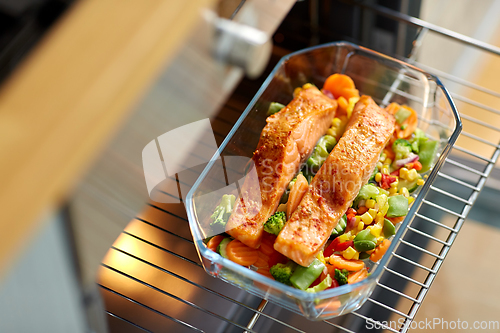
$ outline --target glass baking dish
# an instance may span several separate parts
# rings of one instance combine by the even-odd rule
[[[448,92],[438,78],[411,65],[359,46],[345,42],[336,42],[302,50],[283,57],[266,80],[187,195],[186,206],[191,232],[204,269],[211,275],[313,320],[321,320],[335,317],[353,311],[361,306],[371,294],[403,232],[413,218],[461,130],[461,122],[455,106]],[[335,72],[349,75],[354,81],[361,94],[370,95],[381,107],[393,102],[409,105],[418,112],[419,126],[432,139],[441,141],[434,167],[428,173],[427,181],[417,193],[412,193],[416,198],[403,222],[399,224],[392,243],[385,256],[376,264],[366,261],[371,274],[366,279],[351,285],[345,285],[316,293],[309,293],[277,282],[220,256],[206,247],[203,240],[225,230],[213,230],[209,223],[209,219],[223,194],[236,193],[244,178],[246,169],[259,140],[260,134],[266,123],[266,113],[271,102],[278,102],[286,105],[291,101],[294,88],[310,82],[321,88],[327,77]]]

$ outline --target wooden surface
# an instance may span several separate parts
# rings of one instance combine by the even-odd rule
[[[64,17],[5,84],[0,91],[0,129],[2,136],[0,143],[0,184],[0,204],[2,215],[0,223],[0,277],[5,271],[8,263],[24,241],[35,232],[42,213],[60,202],[121,123],[132,105],[159,72],[159,68],[172,58],[175,52],[199,18],[200,9],[214,4],[215,0],[192,0],[188,1],[166,0],[134,1],[104,0],[81,0]]]

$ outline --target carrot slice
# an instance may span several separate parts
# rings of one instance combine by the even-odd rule
[[[355,89],[355,85],[352,79],[346,75],[337,73],[332,75],[327,78],[324,84],[323,89],[330,91],[334,96],[337,99],[342,96],[347,100],[352,97],[359,97],[359,90]]]
[[[393,115],[399,110],[401,106],[397,103],[393,102],[394,103],[390,103],[385,109],[387,112]]]
[[[357,213],[358,215],[362,215],[369,210],[368,209],[366,206],[361,206],[363,207],[359,207]]]
[[[345,88],[341,90],[341,96],[345,97],[348,100],[353,97],[358,97],[359,99],[359,92],[357,89],[353,88]]]
[[[338,107],[336,117],[339,117],[343,115],[347,115],[348,102],[346,98],[342,96],[341,96],[337,99]]]
[[[387,239],[385,239],[382,243],[377,246],[370,256],[370,260],[374,262],[378,262],[386,252],[391,243],[391,241]]]
[[[393,225],[396,225],[404,220],[405,216],[400,216],[402,217],[387,217],[387,219],[391,221]]]
[[[335,268],[340,269],[345,269],[349,271],[356,271],[360,270],[364,268],[364,262],[360,260],[348,260],[341,256],[341,255],[334,254],[329,257],[329,261],[331,265],[335,266]]]
[[[396,124],[395,135],[396,138],[406,138],[410,137],[417,127],[418,123],[418,117],[416,111],[410,107],[405,105],[400,106],[400,105],[396,103],[392,103],[386,107],[386,111],[394,115],[398,112],[401,107],[411,112],[410,116],[401,124]]]
[[[365,267],[363,269],[356,272],[350,273],[348,276],[348,284],[353,284],[360,281],[364,279],[368,276],[368,273]]]
[[[245,266],[249,266],[255,263],[259,258],[258,254],[258,250],[249,247],[238,240],[235,239],[228,244],[226,248],[227,255],[230,260],[240,265]]]
[[[269,262],[269,256],[260,251],[258,251],[258,258],[256,262],[253,265],[258,268],[262,268],[269,267],[268,260]]]
[[[287,205],[287,217],[290,217],[297,207],[302,199],[308,188],[308,183],[306,178],[301,174],[299,174],[290,192],[290,193]]]
[[[207,244],[207,248],[215,252],[217,252],[217,248],[220,243],[225,237],[222,235],[216,235],[209,240]]]
[[[256,272],[260,274],[270,278],[274,280],[274,278],[271,274],[268,267],[266,268],[259,268]]]
[[[276,236],[264,232],[259,250],[263,253],[268,256],[271,256],[275,251],[273,246],[276,239]]]

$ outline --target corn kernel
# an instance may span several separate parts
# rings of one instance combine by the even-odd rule
[[[399,178],[396,178],[396,180],[390,184],[390,187],[397,187],[399,183]]]
[[[425,181],[422,179],[418,179],[417,181],[417,185],[420,186],[424,185]]]
[[[342,243],[347,241],[350,240],[350,236],[351,236],[349,232],[339,236],[338,239],[339,237],[339,242]]]
[[[387,157],[384,161],[385,166],[386,165],[390,165],[392,163],[392,159],[388,158]]]
[[[374,178],[376,182],[380,182],[382,178],[382,175],[379,171],[377,174],[376,172],[375,178]]]
[[[402,167],[399,172],[399,176],[404,179],[407,179],[408,175],[409,172],[407,168],[403,167]]]
[[[409,192],[407,188],[406,187],[402,187],[400,190],[400,194],[404,195],[407,199],[409,196]]]
[[[349,103],[354,105],[359,101],[360,97],[352,97],[348,99]]]
[[[364,223],[360,221],[357,226],[358,231],[360,231],[364,229]]]
[[[389,175],[389,169],[387,165],[384,165],[381,170],[381,173],[384,174]]]
[[[336,127],[337,127],[341,124],[341,120],[338,118],[334,118],[332,122],[332,125]]]
[[[379,157],[379,161],[382,162],[384,162],[387,156],[386,155],[384,151]]]
[[[342,252],[343,257],[348,260],[353,259],[353,258],[357,253],[357,251],[353,248],[350,245],[347,249]]]
[[[369,200],[366,200],[365,206],[370,209],[372,209],[373,208],[375,204],[375,200],[371,199],[367,199]]]
[[[415,198],[413,197],[409,197],[408,200],[409,205],[411,205],[415,200]]]
[[[364,223],[364,224],[368,225],[372,223],[373,222],[373,218],[371,214],[369,212],[365,212],[362,216],[361,214],[361,219]]]
[[[413,181],[417,179],[419,176],[418,172],[416,171],[418,170],[412,169],[408,171],[407,178],[409,181]]]
[[[377,244],[378,244],[382,243],[385,238],[386,237],[381,236],[377,238]]]
[[[379,214],[378,212],[375,218],[376,223],[382,226],[383,226],[384,222],[384,215],[386,214],[383,214],[379,212]]]
[[[374,220],[377,213],[377,211],[375,209],[371,208],[368,210],[368,212],[372,217]]]
[[[303,89],[307,89],[313,87],[313,85],[311,83],[307,83],[303,85]]]
[[[392,187],[389,189],[389,193],[392,195],[393,194],[397,194],[398,191],[396,187]]]
[[[359,98],[360,97],[350,97],[348,101],[348,106],[346,110],[347,116],[349,118],[350,118],[355,104],[358,102]]]
[[[387,212],[388,208],[389,208],[387,195],[383,194],[381,194],[376,197],[377,203],[379,206],[379,213],[382,213],[380,214],[385,215]]]
[[[373,236],[377,237],[377,238],[381,236],[382,228],[382,227],[378,225],[374,225],[370,227],[370,231]]]
[[[355,215],[356,221],[356,223],[359,223],[361,220],[361,216],[357,215],[356,217]]]

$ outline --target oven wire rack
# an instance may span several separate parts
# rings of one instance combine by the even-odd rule
[[[500,128],[477,118],[469,113],[461,113],[464,128],[461,135],[486,148],[491,154],[484,156],[461,146],[459,141],[454,147],[414,219],[405,232],[389,261],[374,293],[360,309],[348,315],[321,322],[311,322],[208,276],[203,270],[196,253],[183,206],[162,205],[150,203],[121,234],[102,263],[99,282],[111,331],[136,332],[174,332],[188,331],[207,332],[308,331],[312,330],[353,332],[365,330],[367,325],[393,332],[407,332],[473,205],[500,155]],[[498,48],[406,15],[379,6],[361,5],[361,7],[419,29],[412,54],[404,60],[438,76],[445,84],[452,83],[455,88],[451,92],[459,111],[465,104],[486,115],[488,119],[500,119],[500,111],[477,100],[465,97],[463,91],[474,90],[492,98],[500,99],[500,93],[482,87],[415,61],[416,51],[428,33],[435,33],[493,55],[500,55]],[[245,101],[236,99],[229,100],[212,124],[219,145],[246,105]],[[184,194],[196,179],[197,173],[190,170],[191,175],[176,180]],[[389,320],[401,323],[398,327],[383,324]],[[390,91],[395,94],[400,93],[395,83]]]

